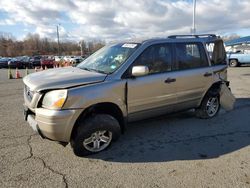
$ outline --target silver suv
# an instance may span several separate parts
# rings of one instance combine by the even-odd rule
[[[195,109],[198,117],[203,118],[210,118],[215,116],[220,108],[220,89],[221,81],[227,80],[227,69],[226,56],[223,41],[217,36],[210,34],[206,35],[182,35],[139,41],[131,41],[107,45],[86,59],[76,67],[58,68],[31,74],[24,78],[24,114],[31,127],[43,137],[64,144],[70,143],[76,155],[81,156],[99,152],[105,149],[125,131],[126,123],[167,113],[188,109]]]

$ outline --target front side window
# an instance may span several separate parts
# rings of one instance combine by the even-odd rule
[[[120,67],[132,54],[139,46],[139,44],[133,43],[122,43],[118,44],[109,46],[106,46],[102,48],[92,55],[87,58],[81,63],[76,67],[86,70],[98,72],[107,74],[111,74],[112,73]]]
[[[133,66],[142,65],[144,65],[148,67],[149,69],[149,74],[160,73],[164,72],[171,71],[172,58],[171,45],[169,44],[157,44],[149,47],[145,50],[143,52],[137,59],[133,64]]]
[[[176,66],[175,66],[177,70],[182,70],[196,68],[209,66],[206,57],[205,53],[200,44],[194,43],[177,43],[176,46]]]

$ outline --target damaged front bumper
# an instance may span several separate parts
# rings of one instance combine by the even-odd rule
[[[78,109],[62,110],[52,110],[41,108],[39,108],[35,109],[35,112],[30,111],[25,105],[24,108],[24,117],[26,121],[27,121],[34,131],[38,132],[41,137],[56,141],[63,142],[70,142],[71,132],[75,123],[81,112],[82,111]]]

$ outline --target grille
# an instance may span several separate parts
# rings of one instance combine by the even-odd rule
[[[31,101],[33,97],[34,93],[35,92],[31,91],[29,87],[25,85],[24,89],[25,93],[25,94],[27,97],[29,101]]]

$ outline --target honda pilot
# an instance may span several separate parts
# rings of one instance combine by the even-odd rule
[[[128,123],[168,113],[191,109],[195,109],[196,115],[200,118],[211,118],[217,115],[220,108],[220,94],[219,90],[222,80],[227,81],[227,66],[226,55],[222,39],[218,36],[211,34],[204,35],[178,35],[160,38],[137,41],[129,41],[110,44],[97,51],[75,67],[56,68],[31,74],[24,78],[24,115],[30,126],[43,137],[64,144],[70,143],[76,155],[83,156],[99,152],[104,150],[123,133]]]

